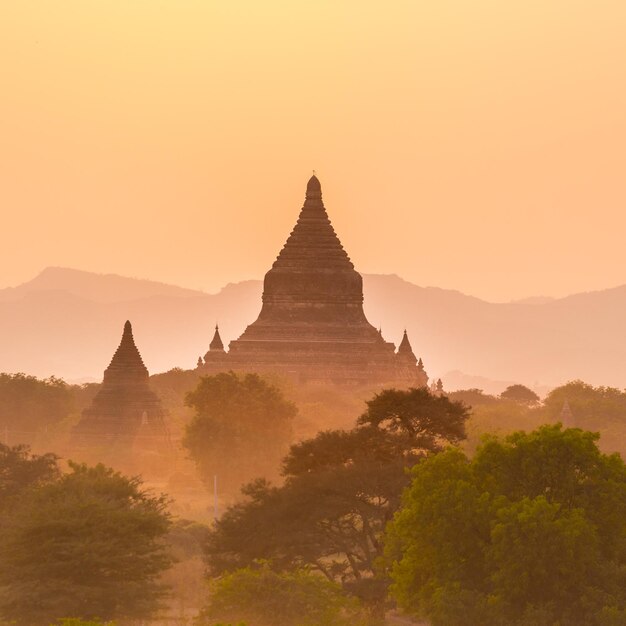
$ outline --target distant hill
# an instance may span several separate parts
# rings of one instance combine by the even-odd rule
[[[556,299],[535,298],[504,304],[491,303],[451,290],[416,286],[394,275],[364,275],[365,309],[372,324],[382,327],[384,337],[397,344],[406,326],[416,353],[423,358],[429,375],[450,380],[450,388],[477,380],[486,391],[497,392],[510,381],[541,388],[580,378],[590,383],[626,387],[626,331],[626,286]],[[224,341],[234,340],[259,313],[262,282],[253,280],[228,285],[215,295],[150,281],[58,268],[48,268],[32,280],[17,287],[0,290],[0,371],[21,371],[41,376],[57,375],[69,380],[100,379],[119,341],[124,320],[130,319],[146,365],[152,373],[178,367],[191,368],[208,347],[216,320],[219,324]]]

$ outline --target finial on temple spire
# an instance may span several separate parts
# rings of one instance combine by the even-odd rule
[[[306,194],[306,199],[321,199],[321,186],[320,182],[315,173],[315,170],[313,170],[313,174],[307,183]]]

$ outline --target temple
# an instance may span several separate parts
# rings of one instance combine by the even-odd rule
[[[145,449],[160,450],[168,445],[169,439],[164,420],[165,412],[158,397],[149,387],[149,373],[134,342],[131,323],[126,320],[121,341],[109,365],[105,371],[102,385],[89,407],[83,411],[81,420],[74,429],[74,437],[84,446],[100,447],[119,444],[130,449],[139,446]]]
[[[282,373],[302,382],[362,385],[426,386],[428,379],[421,360],[417,360],[405,331],[397,353],[393,343],[385,341],[380,331],[369,323],[364,313],[362,277],[355,269],[332,226],[322,200],[321,184],[314,175],[308,182],[304,204],[296,224],[272,267],[265,276],[261,311],[256,321],[249,325],[240,337],[230,343],[227,353],[217,327],[208,351],[197,367],[208,374],[226,370]]]
[[[559,416],[559,420],[562,424],[564,428],[571,428],[573,424],[574,417],[569,403],[567,399],[565,399],[562,409]]]

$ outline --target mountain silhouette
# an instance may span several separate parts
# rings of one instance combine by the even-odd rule
[[[406,327],[416,354],[423,358],[429,376],[458,381],[468,379],[519,382],[533,386],[552,386],[577,378],[596,384],[625,387],[626,337],[622,327],[626,314],[626,285],[605,290],[578,294],[558,299],[534,298],[508,303],[492,303],[451,290],[417,286],[394,275],[364,275],[365,311],[372,324],[382,327],[383,337],[398,344]],[[199,355],[206,353],[216,321],[225,344],[238,336],[260,311],[262,281],[252,280],[226,285],[217,295],[151,281],[63,268],[47,268],[32,280],[16,287],[0,290],[0,371],[59,376],[69,380],[100,379],[126,319],[131,320],[139,349],[151,374],[177,367],[193,368]]]

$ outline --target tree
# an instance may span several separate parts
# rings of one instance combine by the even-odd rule
[[[23,494],[3,520],[0,530],[0,616],[21,625],[46,625],[63,616],[90,620],[135,619],[148,617],[156,610],[165,591],[157,579],[171,563],[163,539],[170,525],[165,498],[152,496],[144,490],[138,478],[128,478],[101,465],[94,467],[72,464],[71,471],[54,482],[31,489]]]
[[[14,374],[0,373],[0,427],[8,431],[9,436],[19,437],[20,442],[32,439],[42,428],[56,424],[65,418],[72,412],[74,405],[72,392],[70,388],[63,380],[53,377],[41,380],[21,373]]]
[[[403,498],[403,504],[388,530],[386,553],[392,563],[392,593],[405,611],[429,619],[434,626],[454,626],[468,623],[495,626],[508,623],[512,626],[565,624],[577,626],[615,623],[626,602],[626,467],[618,455],[605,456],[598,450],[596,434],[571,429],[563,430],[558,426],[544,426],[529,434],[518,432],[502,440],[487,438],[471,461],[460,451],[452,449],[423,461],[412,469],[412,481]]]
[[[251,626],[356,626],[365,623],[358,604],[344,595],[339,585],[330,582],[321,576],[305,570],[282,572],[273,571],[265,562],[232,572],[214,582],[211,589],[209,604],[200,615],[199,624],[212,624],[214,620],[234,621],[243,620]]]
[[[197,388],[186,395],[186,404],[195,409],[196,413],[186,430],[183,443],[197,464],[204,479],[212,484],[214,474],[218,475],[221,488],[232,492],[242,483],[259,474],[272,476],[276,474],[279,463],[291,440],[291,422],[297,411],[295,405],[285,399],[278,388],[268,383],[256,374],[239,375],[229,372],[201,378]]]
[[[528,406],[535,406],[540,403],[540,398],[536,393],[527,387],[520,384],[509,385],[500,395],[501,400],[508,400],[520,404]]]
[[[42,455],[31,454],[28,446],[20,445],[11,447],[0,443],[0,510],[6,507],[11,500],[30,487],[45,484],[59,477],[56,455],[49,453]]]
[[[447,395],[451,400],[462,402],[468,406],[473,407],[484,405],[490,405],[498,402],[498,399],[494,396],[489,394],[485,394],[482,389],[474,388],[466,389],[449,392]]]
[[[337,581],[367,604],[375,615],[383,611],[387,583],[386,576],[377,572],[377,562],[382,555],[382,537],[386,525],[399,505],[401,492],[408,483],[407,469],[428,453],[440,450],[445,443],[458,442],[464,435],[463,425],[468,416],[467,409],[462,405],[420,389],[407,391],[385,390],[367,403],[367,411],[359,418],[357,426],[349,431],[326,431],[309,440],[294,445],[283,462],[284,486],[275,487],[262,480],[250,484],[242,491],[247,499],[230,507],[216,524],[208,539],[206,553],[209,570],[214,575],[247,567],[258,559],[266,559],[279,570],[308,567],[320,572],[331,581]]]

